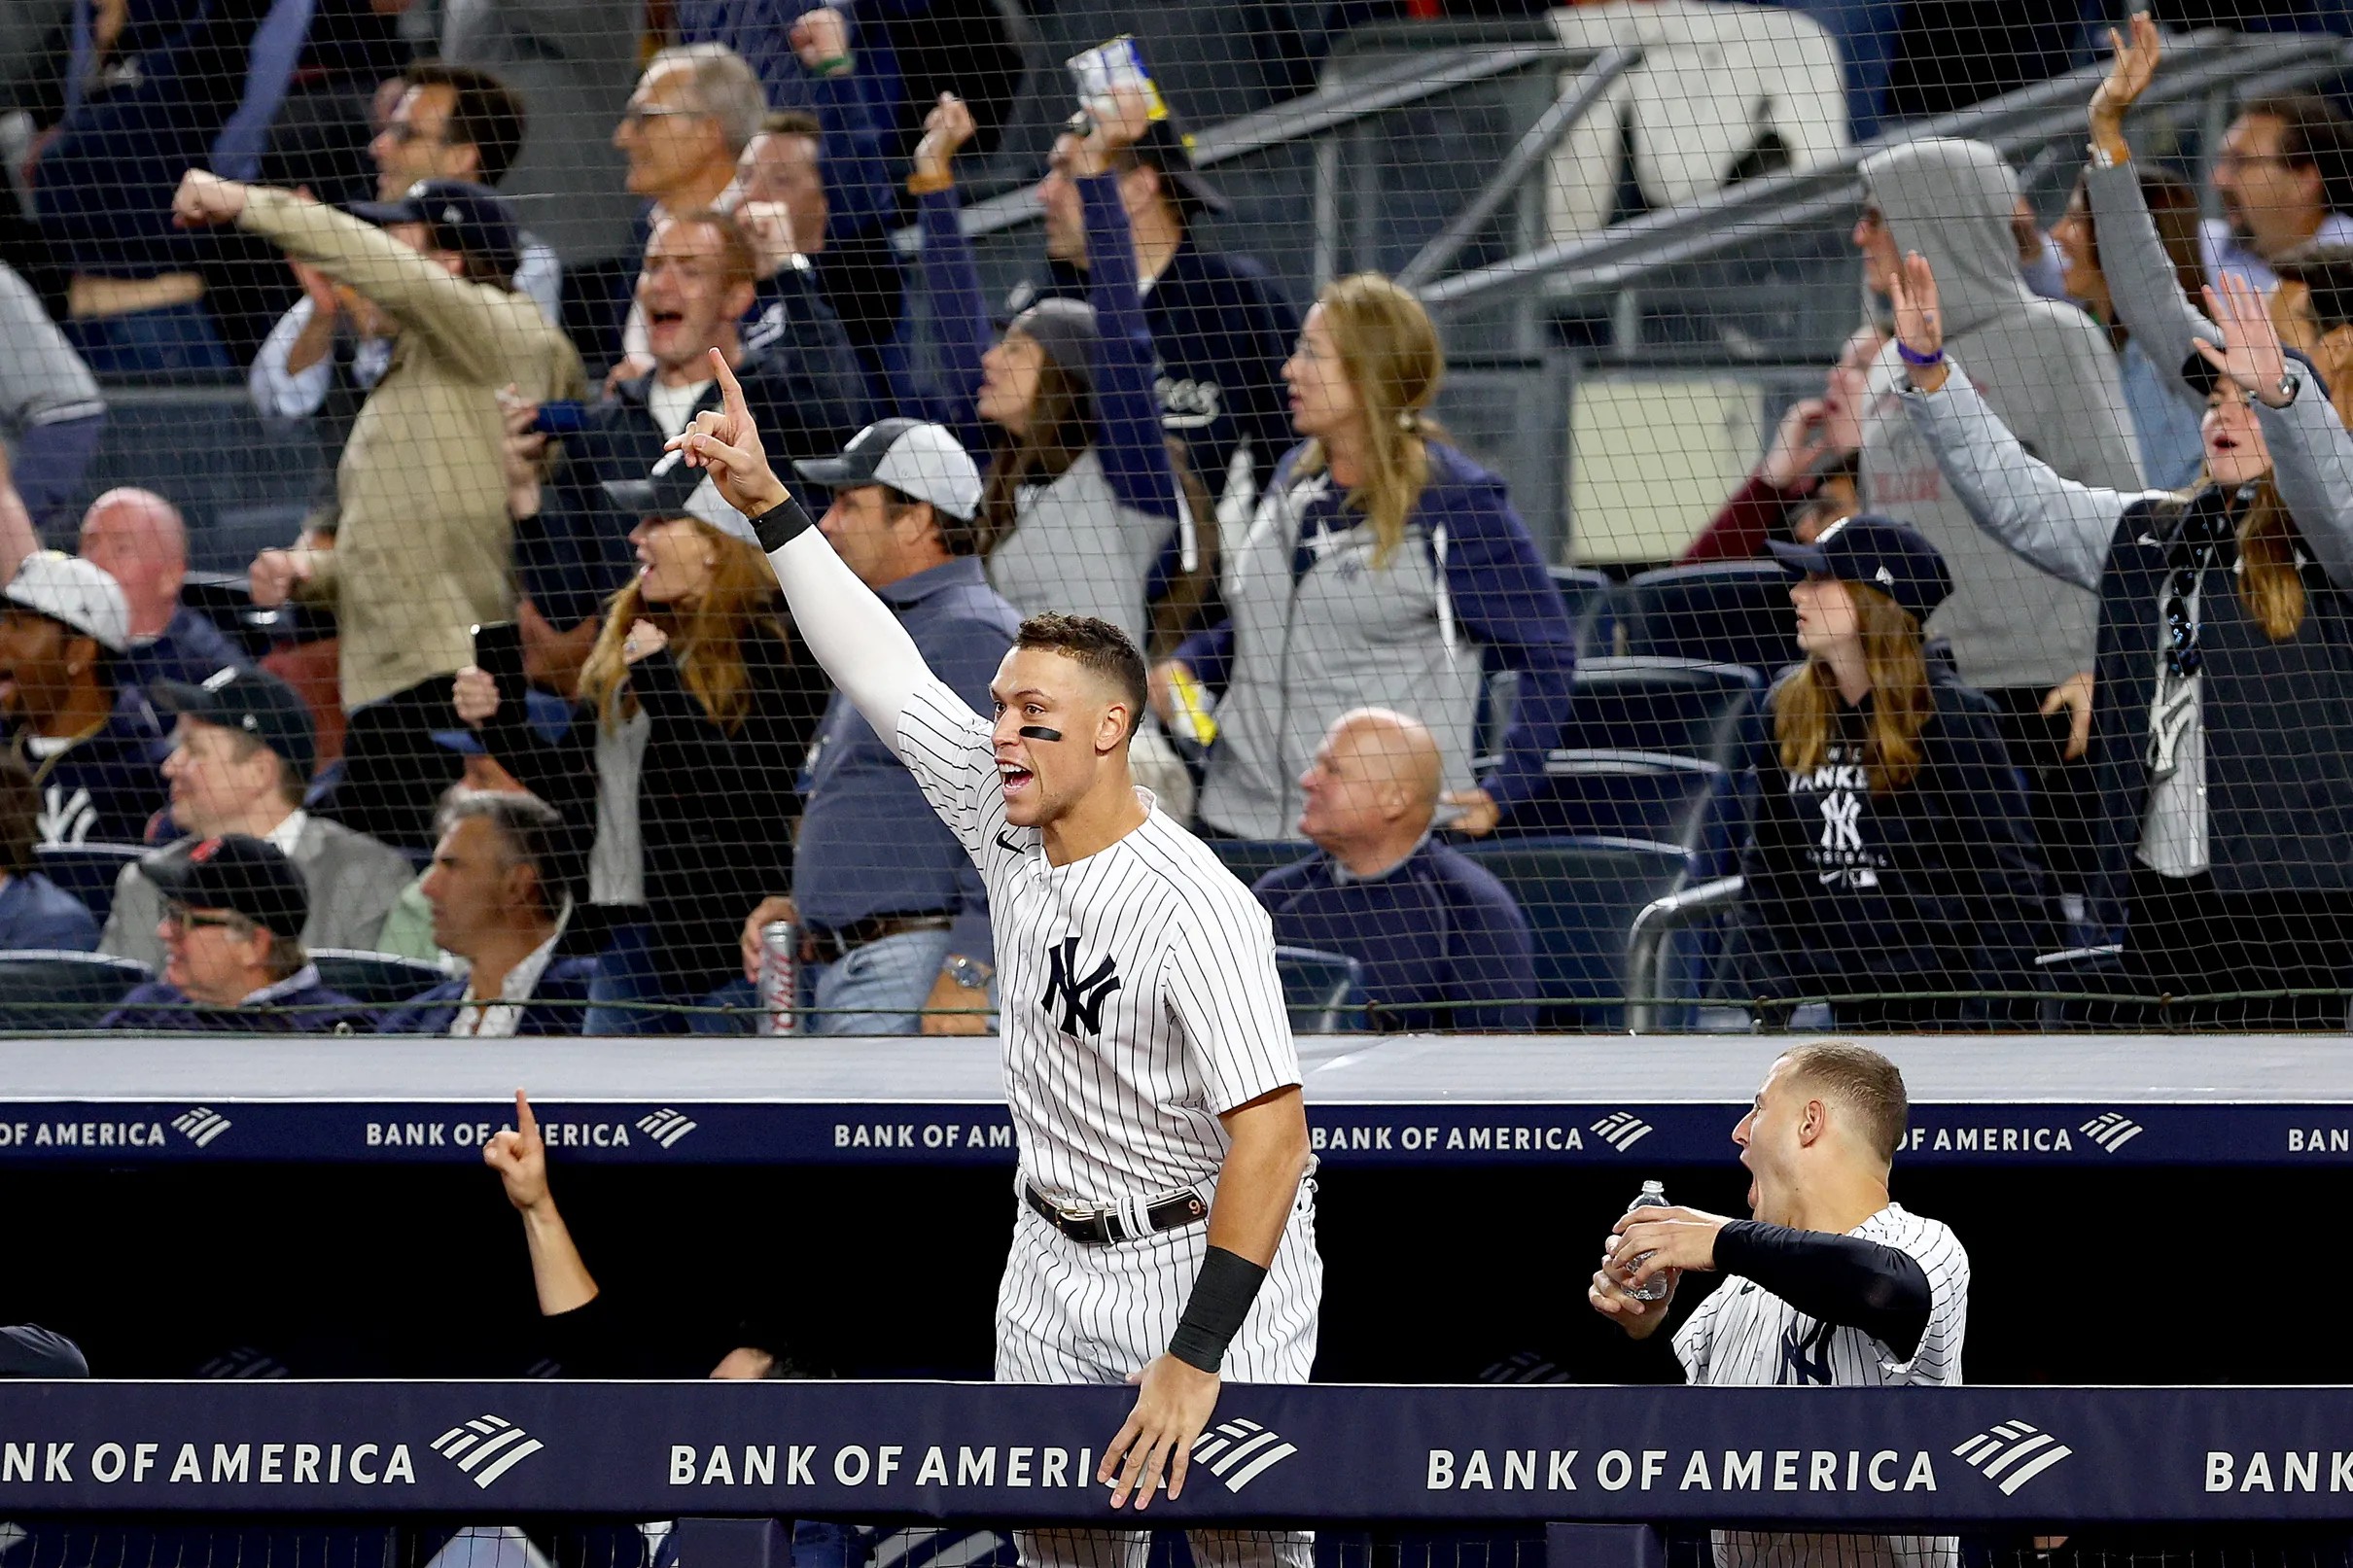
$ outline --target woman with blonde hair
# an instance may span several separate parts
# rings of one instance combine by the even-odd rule
[[[561,814],[586,849],[589,907],[607,925],[584,1033],[677,1033],[689,1020],[664,1007],[698,1003],[739,973],[741,914],[790,878],[796,776],[827,697],[828,683],[780,616],[775,579],[745,520],[725,505],[699,472],[675,463],[650,486],[614,485],[615,492],[662,491],[625,497],[645,517],[631,533],[639,575],[615,596],[579,680],[579,700],[564,736],[549,740],[489,674],[471,666],[456,677],[455,707],[494,758]]]
[[[1769,542],[1774,554],[1806,576],[1791,588],[1803,662],[1778,679],[1769,698],[1773,736],[1755,762],[1758,808],[1740,861],[1744,884],[1738,925],[1744,995],[1783,1003],[1828,1000],[1838,1028],[1924,1028],[2002,1018],[2009,1010],[1980,998],[2031,986],[2035,951],[2050,934],[2046,891],[2024,793],[1988,702],[1926,650],[1921,624],[1953,587],[1943,556],[1914,529],[1865,514],[1834,523],[1809,543]]]
[[[1340,278],[1322,291],[1284,367],[1296,431],[1307,439],[1280,463],[1245,539],[1225,556],[1222,587],[1229,619],[1188,640],[1152,674],[1153,704],[1167,721],[1202,687],[1218,693],[1199,815],[1208,831],[1252,840],[1298,837],[1298,780],[1334,717],[1359,707],[1388,708],[1420,717],[1438,739],[1454,825],[1483,835],[1542,782],[1545,759],[1566,715],[1575,639],[1561,597],[1500,480],[1457,450],[1428,411],[1443,374],[1444,355],[1431,320],[1410,292],[1375,273]],[[1501,765],[1481,782],[1471,769],[1485,649],[1520,675],[1517,707]]]
[[[2196,344],[2208,373],[2204,472],[2193,491],[2129,494],[2066,482],[2028,454],[1944,351],[1935,277],[1919,257],[1908,258],[1893,295],[1908,381],[1903,400],[1949,483],[1982,528],[2043,571],[2100,594],[2092,754],[2100,788],[2100,892],[2122,918],[2126,973],[2149,994],[2207,997],[2170,1019],[2227,1026],[2342,1028],[2353,966],[2353,446],[2317,372],[2284,348],[2261,296],[2233,276],[2204,291],[2216,336]],[[2246,999],[2261,991],[2308,993]]]

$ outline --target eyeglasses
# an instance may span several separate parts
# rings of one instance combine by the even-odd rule
[[[411,123],[404,122],[395,122],[384,126],[382,134],[396,145],[408,146],[423,141],[444,143],[443,137]]]
[[[185,931],[211,928],[231,930],[249,925],[243,917],[228,912],[194,911],[182,904],[172,903],[165,906],[161,916],[162,923]]]
[[[2236,151],[2224,151],[2216,157],[2215,165],[2218,170],[2227,169],[2236,171],[2270,163],[2285,163],[2287,159],[2284,155],[2277,153],[2251,153]]]

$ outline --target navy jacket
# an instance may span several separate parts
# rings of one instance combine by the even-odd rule
[[[1984,701],[1939,664],[1929,665],[1934,712],[1919,736],[1923,761],[1909,786],[1872,794],[1860,758],[1868,707],[1844,710],[1825,763],[1802,775],[1781,768],[1769,720],[1755,745],[1756,817],[1740,863],[1746,886],[1739,917],[1748,994],[1782,999],[1863,993],[2032,989],[2034,956],[2053,943],[2047,886],[2021,784]],[[1975,1016],[1969,1004],[1954,1002],[1953,1018]],[[1805,679],[1802,664],[1781,679]]]
[[[524,1004],[515,1033],[524,1036],[574,1036],[579,1032],[590,984],[597,972],[594,958],[557,958],[550,961]],[[457,1017],[469,981],[460,976],[423,993],[382,1016],[376,1032],[390,1034],[446,1035]]]
[[[608,599],[635,575],[637,564],[626,536],[641,519],[615,508],[600,487],[606,481],[642,479],[663,454],[666,437],[647,404],[651,374],[616,384],[612,395],[585,410],[585,429],[564,439],[565,457],[537,517],[517,522],[513,543],[518,580],[541,613],[561,630],[600,612]],[[868,404],[861,376],[837,321],[817,296],[806,273],[793,273],[791,307],[746,334],[746,349],[736,372],[771,458],[783,472],[793,459],[835,455],[866,421]],[[715,382],[695,405],[695,412],[720,407],[720,394]]]
[[[1235,450],[1246,441],[1250,445],[1255,488],[1264,489],[1280,457],[1296,442],[1282,369],[1300,330],[1300,319],[1263,265],[1253,259],[1205,250],[1189,231],[1143,297],[1143,314],[1159,363],[1156,388],[1164,431],[1186,444],[1191,465],[1213,498],[1222,495]],[[1042,296],[1087,298],[1087,270],[1058,261],[1043,284],[1020,286],[1007,300],[1007,312],[1017,312]]]
[[[1353,879],[1329,855],[1320,854],[1270,872],[1252,889],[1272,919],[1276,943],[1352,956],[1363,965],[1365,989],[1376,1027],[1386,1030],[1527,1030],[1536,1027],[1535,992],[1530,928],[1510,893],[1493,875],[1452,848],[1427,839],[1397,866],[1376,878]]]
[[[2353,889],[2353,788],[2345,771],[2353,750],[2353,597],[2299,547],[2307,610],[2295,637],[2275,643],[2254,622],[2238,590],[2235,541],[2226,538],[2205,576],[2200,608],[2209,862],[2215,889],[2236,894]],[[2137,503],[2121,515],[2103,570],[2091,759],[2099,784],[2101,816],[2095,825],[2104,906],[2113,911],[2128,884],[2148,800],[2149,710],[2155,694],[2161,600],[2173,542],[2192,516],[2224,506],[2225,493],[2210,486],[2184,508],[2160,500]]]
[[[52,758],[38,757],[20,728],[12,727],[9,738],[35,776],[42,796],[36,825],[38,844],[145,843],[149,821],[166,806],[167,790],[158,768],[169,749],[167,729],[139,687],[125,682],[119,688],[116,706],[101,729]]]
[[[47,875],[37,872],[10,877],[0,889],[0,951],[95,952],[99,940],[99,924],[82,901],[53,883]]]
[[[133,647],[117,666],[123,679],[149,691],[160,679],[197,685],[224,668],[249,668],[250,662],[243,650],[231,643],[209,617],[187,606],[181,606],[165,628],[153,642]]]
[[[317,983],[314,970],[310,983],[291,988],[261,1005],[219,1008],[194,1002],[168,982],[157,981],[135,988],[98,1026],[103,1030],[168,1034],[203,1032],[351,1034],[372,1032],[374,1021],[359,1001]]]

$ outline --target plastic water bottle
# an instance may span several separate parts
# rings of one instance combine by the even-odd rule
[[[1628,1288],[1627,1294],[1636,1301],[1651,1303],[1663,1300],[1668,1295],[1673,1282],[1669,1272],[1661,1272],[1642,1286]],[[1662,1182],[1657,1180],[1645,1180],[1638,1196],[1629,1206],[1629,1212],[1641,1208],[1669,1206]],[[1638,1268],[1653,1253],[1644,1252],[1632,1259],[1628,1268]]]

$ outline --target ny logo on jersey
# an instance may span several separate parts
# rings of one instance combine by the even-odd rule
[[[1058,1026],[1063,1033],[1075,1035],[1082,1031],[1095,1036],[1101,1033],[1101,1014],[1106,998],[1123,984],[1108,954],[1084,978],[1075,978],[1077,936],[1071,936],[1049,949],[1050,976],[1039,1005],[1052,1017],[1059,1011]]]
[[[1775,1377],[1776,1385],[1805,1385],[1827,1386],[1832,1383],[1828,1344],[1836,1326],[1826,1320],[1816,1323],[1810,1331],[1801,1336],[1796,1322],[1784,1329],[1780,1346],[1781,1363]]]
[[[1845,790],[1835,790],[1822,797],[1819,809],[1824,821],[1820,842],[1822,849],[1829,852],[1858,851],[1863,847],[1860,829],[1861,800],[1855,795]]]

